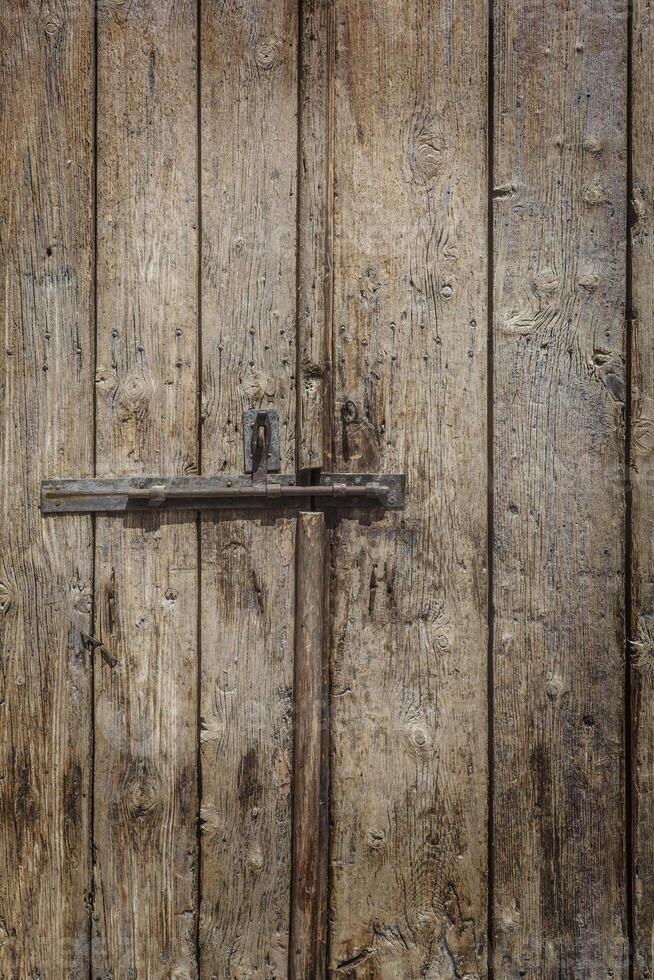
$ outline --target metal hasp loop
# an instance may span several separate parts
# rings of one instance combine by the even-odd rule
[[[41,509],[44,514],[61,513],[117,512],[163,508],[181,510],[213,510],[268,507],[284,504],[307,508],[313,503],[318,508],[358,508],[403,509],[405,496],[405,480],[403,475],[343,474],[320,474],[318,484],[302,483],[300,477],[275,473],[280,467],[280,446],[277,413],[272,410],[249,410],[243,413],[245,472],[251,476],[161,477],[64,480],[48,480],[41,483]]]
[[[269,414],[260,410],[251,424],[251,448],[253,469],[252,480],[253,484],[265,484],[267,480],[271,440],[271,422]]]
[[[261,436],[261,426],[264,430],[263,435],[265,447],[265,470],[269,473],[274,473],[280,471],[280,445],[278,416],[275,410],[253,410],[244,411],[243,417],[244,473],[253,475],[261,466],[262,458],[255,459]],[[264,447],[261,447],[262,456],[264,451]]]

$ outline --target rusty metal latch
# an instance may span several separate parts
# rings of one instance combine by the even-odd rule
[[[277,412],[273,410],[248,410],[243,413],[243,430],[245,469],[246,474],[253,474],[253,482],[260,482],[261,474],[278,472],[280,468],[280,444]]]
[[[307,508],[313,502],[314,507],[403,509],[405,496],[405,478],[400,475],[349,474],[335,473],[320,474],[318,484],[305,483],[298,477],[276,473],[280,467],[280,445],[277,412],[250,409],[243,415],[245,472],[250,475],[220,476],[123,478],[107,479],[47,480],[41,483],[41,509],[44,514],[66,513],[115,512],[164,508],[182,510],[213,510],[269,507],[275,504],[293,504]]]

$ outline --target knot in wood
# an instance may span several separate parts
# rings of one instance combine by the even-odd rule
[[[64,19],[59,11],[53,9],[52,5],[47,5],[42,13],[42,23],[45,34],[50,38],[54,38],[62,29],[64,25]]]
[[[147,820],[158,808],[161,797],[159,779],[146,760],[135,760],[130,767],[125,781],[124,804],[125,810],[130,822]]]
[[[408,146],[408,159],[412,182],[420,187],[430,184],[443,170],[443,157],[446,147],[446,142],[438,123],[426,110],[422,109],[417,112],[412,121]]]
[[[279,60],[280,54],[280,44],[279,39],[274,36],[267,37],[269,38],[262,39],[258,42],[255,53],[255,61],[259,69],[266,71],[270,71]]]
[[[116,397],[119,408],[118,419],[123,423],[132,420],[143,423],[148,417],[151,394],[150,388],[144,376],[138,373],[133,373],[126,377],[118,386]]]
[[[0,582],[0,613],[7,614],[12,604],[12,593],[10,588],[7,584]]]

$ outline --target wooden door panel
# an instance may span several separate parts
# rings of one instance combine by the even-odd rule
[[[652,239],[652,170],[653,120],[652,87],[654,80],[654,25],[650,5],[639,0],[633,4],[632,65],[632,253],[632,308],[626,312],[631,319],[631,345],[628,351],[631,376],[630,456],[633,508],[629,559],[631,575],[630,607],[627,612],[632,662],[630,714],[626,717],[633,725],[633,855],[628,869],[633,876],[634,938],[634,980],[647,980],[654,972],[654,853],[652,827],[654,788],[654,675],[652,671],[654,648],[654,255]]]
[[[333,256],[333,137],[335,42],[335,5],[329,0],[306,0],[300,6],[299,36],[298,175],[297,248],[297,326],[298,336],[297,463],[299,470],[330,469],[332,464],[331,404]]]
[[[0,975],[4,978],[173,977],[177,980],[386,980],[651,976],[654,866],[649,830],[652,777],[652,382],[650,224],[652,25],[646,0],[571,1],[285,0],[15,0],[0,10],[0,279],[4,314],[0,614]],[[38,513],[41,479],[243,474],[244,409],[277,411],[283,472],[311,485],[301,504],[205,513],[165,510],[89,516]],[[406,474],[404,510],[335,509],[323,516],[315,490],[321,472]]]
[[[406,511],[367,527],[344,517],[333,531],[331,586],[331,794],[330,967],[334,977],[484,976],[486,969],[487,787],[486,622],[486,85],[487,12],[483,1],[462,9],[430,3],[337,3],[334,111],[333,453],[339,471],[406,472],[408,492]]]
[[[517,3],[495,3],[494,272],[494,699],[495,775],[494,779],[495,971],[504,977],[622,976],[625,962],[624,593],[624,519],[626,79],[627,55],[626,4],[574,5]]]
[[[329,758],[328,703],[329,681],[328,661],[324,654],[329,611],[327,562],[329,557],[324,514],[303,512],[298,515],[296,549],[296,601],[294,691],[293,833],[289,974],[291,979],[325,977],[327,944],[327,880],[329,841]]]
[[[92,5],[84,0],[74,0],[53,10],[34,4],[3,4],[0,10],[0,224],[1,305],[3,313],[2,372],[2,508],[0,518],[0,645],[1,649],[0,734],[0,976],[9,978],[65,976],[78,980],[88,977],[88,902],[90,887],[91,672],[85,638],[91,631],[93,540],[91,518],[76,516],[67,521],[44,520],[38,510],[39,480],[69,472],[91,476],[93,463],[92,192],[92,82],[93,28]]]
[[[202,672],[201,676],[202,850],[200,940],[201,976],[233,977],[286,976],[289,948],[291,857],[291,790],[293,731],[293,666],[295,591],[295,521],[290,517],[262,527],[258,521],[205,518],[202,529]]]
[[[101,2],[98,7],[97,174],[97,412],[96,469],[98,476],[185,474],[197,471],[197,265],[198,261],[196,119],[196,4],[190,0],[136,3]],[[97,975],[192,978],[196,976],[197,876],[197,621],[198,590],[196,514],[184,512],[158,515],[98,516],[96,523],[95,576],[98,639],[108,655],[97,657],[95,672],[94,845],[94,906],[93,965]]]
[[[222,3],[202,2],[201,38],[202,342],[202,472],[214,474],[243,472],[243,410],[272,406],[279,414],[282,470],[295,471],[297,90],[297,8],[290,0],[252,0]],[[286,977],[288,960],[291,880],[291,803],[293,684],[295,514],[262,519],[249,511],[201,521],[202,613],[201,629],[202,809],[200,972],[203,977]]]

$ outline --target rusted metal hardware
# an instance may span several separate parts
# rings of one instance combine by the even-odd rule
[[[268,472],[274,473],[280,471],[280,444],[278,418],[276,410],[248,410],[243,413],[243,432],[245,465],[244,470],[246,474],[261,472],[264,468]]]
[[[287,505],[343,508],[374,507],[385,509],[403,509],[405,494],[405,479],[399,475],[347,474],[321,474],[318,484],[308,484],[291,475],[273,474],[270,470],[279,469],[279,437],[276,412],[249,411],[244,414],[244,433],[245,469],[251,476],[215,476],[55,480],[43,481],[41,485],[41,509],[44,514],[62,513],[117,512],[163,508],[181,510],[214,510],[269,507],[274,504]]]
[[[200,477],[92,479],[43,481],[41,488],[41,509],[44,514],[63,513],[114,512],[163,508],[181,510],[195,509],[212,510],[265,507],[279,503],[308,507],[313,497],[316,507],[364,507],[377,506],[384,509],[401,509],[404,505],[404,478],[398,475],[340,474],[322,474],[320,485],[311,486],[297,483],[295,478],[284,476],[269,477],[265,482],[256,483],[242,477]]]

